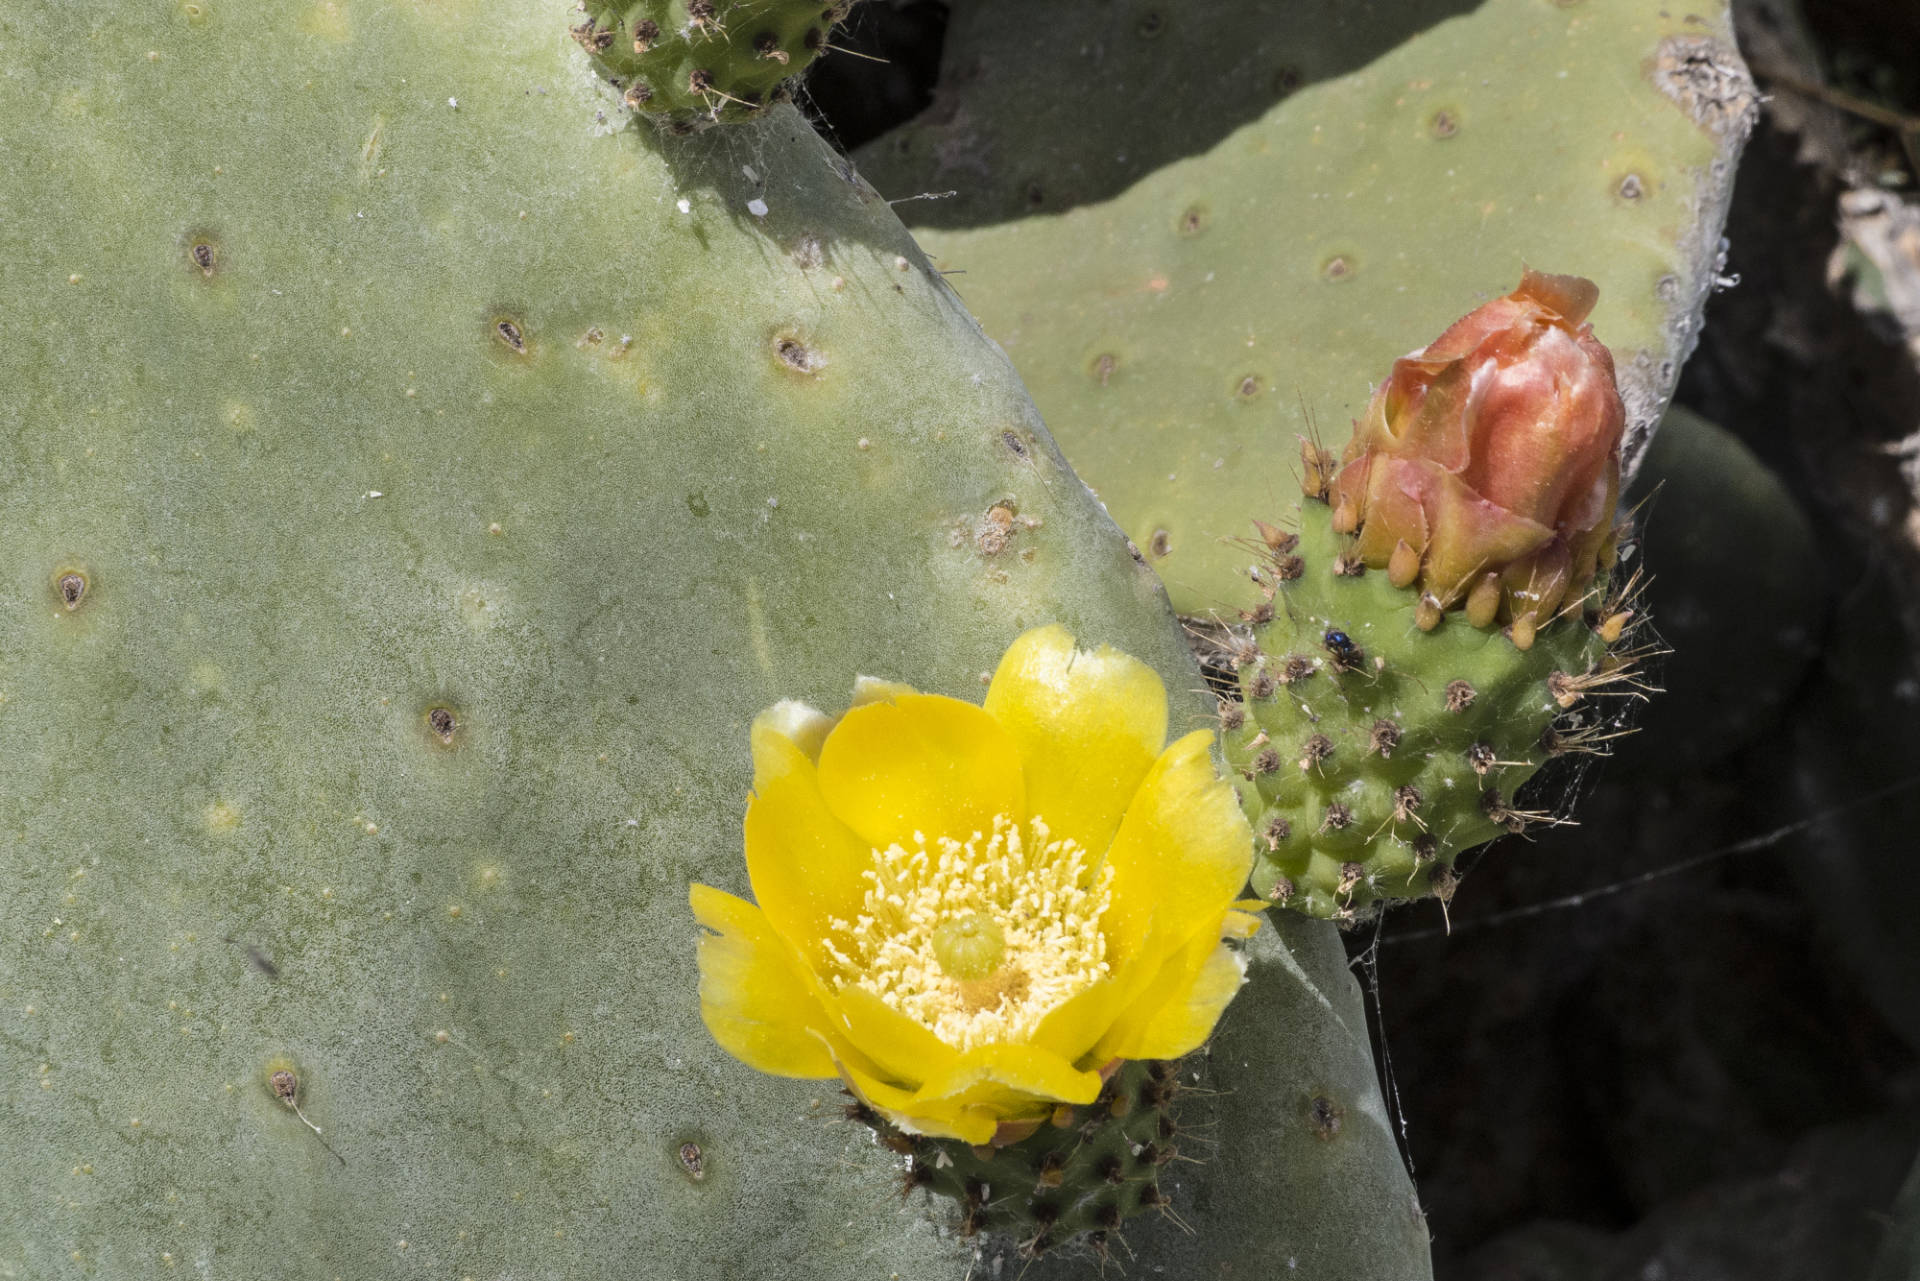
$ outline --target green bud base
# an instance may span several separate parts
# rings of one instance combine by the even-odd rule
[[[784,85],[827,48],[829,31],[851,6],[852,0],[587,0],[580,6],[586,17],[572,31],[635,111],[679,128],[749,118],[785,96]]]
[[[874,1128],[886,1146],[908,1158],[902,1184],[908,1194],[923,1188],[954,1201],[962,1210],[958,1228],[965,1237],[993,1231],[1016,1239],[1021,1254],[1031,1259],[1068,1243],[1084,1244],[1104,1260],[1116,1242],[1113,1235],[1126,1219],[1147,1211],[1168,1209],[1168,1199],[1157,1182],[1160,1169],[1178,1155],[1173,1104],[1179,1090],[1177,1063],[1164,1061],[1125,1062],[1108,1081],[1094,1104],[1062,1110],[1025,1139],[999,1147],[973,1147],[957,1141],[903,1133],[865,1105],[851,1105],[848,1115]]]
[[[1222,700],[1223,744],[1255,833],[1254,889],[1272,902],[1315,917],[1350,923],[1385,901],[1453,895],[1458,854],[1501,835],[1557,821],[1552,814],[1518,809],[1514,794],[1549,758],[1570,753],[1598,753],[1616,732],[1607,695],[1638,696],[1636,655],[1617,633],[1612,649],[1597,628],[1623,610],[1602,580],[1540,631],[1524,651],[1501,628],[1474,628],[1456,611],[1429,632],[1415,625],[1416,592],[1394,587],[1384,571],[1366,569],[1332,530],[1326,505],[1309,499],[1293,532],[1267,530],[1250,573],[1264,597],[1218,648],[1237,675],[1240,700]]]

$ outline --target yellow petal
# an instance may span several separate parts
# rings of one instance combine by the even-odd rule
[[[750,731],[750,743],[755,758],[757,787],[762,739],[770,735],[790,740],[811,761],[817,761],[820,748],[836,722],[833,717],[799,700],[785,699],[764,710],[756,716]]]
[[[1158,974],[1147,966],[1128,966],[1084,989],[1046,1014],[1030,1039],[1030,1044],[1084,1069],[1096,1069],[1111,1058],[1091,1053],[1123,1015],[1136,1003]]]
[[[861,675],[856,678],[851,706],[857,707],[876,702],[891,702],[904,695],[918,693],[910,684]]]
[[[1058,1056],[1032,1045],[991,1043],[965,1050],[945,1071],[928,1080],[906,1105],[909,1111],[949,1116],[952,1110],[983,1107],[996,1111],[1003,1119],[1029,1113],[1059,1102],[1078,1104],[1092,1102],[1102,1085],[1098,1072],[1078,1070]]]
[[[753,740],[757,793],[749,804],[744,825],[746,863],[755,896],[770,922],[810,967],[818,968],[825,959],[818,942],[829,932],[829,918],[854,919],[862,908],[866,883],[861,876],[871,865],[871,850],[834,816],[823,797],[815,765],[795,741],[756,723]]]
[[[1158,675],[1141,661],[1108,646],[1082,651],[1064,626],[1052,625],[1031,630],[1018,637],[1002,658],[985,699],[985,710],[1010,733],[1024,755],[1028,812],[1043,817],[1055,837],[1070,837],[1095,855],[1105,849],[1133,795],[1164,744],[1167,728],[1167,693]]]
[[[1078,1064],[1109,1030],[1125,1007],[1132,992],[1118,979],[1110,977],[1101,980],[1077,993],[1045,1015],[1030,1038],[1033,1045],[1069,1063]]]
[[[1174,1059],[1193,1051],[1209,1037],[1222,1012],[1244,982],[1245,961],[1237,952],[1201,933],[1164,967],[1161,978],[1119,1020],[1098,1048],[1099,1055],[1110,1058],[1137,1059]]]
[[[965,842],[974,832],[991,833],[996,815],[1020,821],[1025,813],[1020,753],[1005,731],[980,707],[942,696],[907,694],[850,710],[824,744],[819,763],[819,785],[832,811],[868,845],[882,850],[895,843],[911,849],[916,830],[931,842],[945,836]]]
[[[1200,729],[1177,740],[1154,763],[1125,816],[1107,855],[1114,872],[1111,904],[1102,921],[1115,969],[1138,958],[1150,930],[1166,948],[1177,947],[1203,927],[1213,928],[1244,885],[1253,859],[1250,827],[1230,785],[1215,778],[1210,754],[1213,732]]]
[[[1252,937],[1260,928],[1261,918],[1257,913],[1265,911],[1272,904],[1257,900],[1244,900],[1234,903],[1235,910],[1228,911],[1223,919],[1221,933],[1223,938],[1242,940]]]
[[[690,887],[690,900],[697,922],[715,933],[703,935],[698,946],[701,1012],[708,1029],[723,1049],[749,1066],[774,1075],[808,1078],[836,1076],[835,1064],[809,1026],[825,1026],[828,1021],[802,968],[759,909],[743,900],[699,883]]]
[[[928,1105],[919,1105],[899,1116],[905,1125],[927,1134],[944,1134],[954,1137],[967,1136],[966,1141],[975,1146],[986,1146],[999,1137],[1004,1126],[1025,1122],[1038,1123],[1046,1118],[1054,1105],[1031,1100],[994,1098],[980,1103],[945,1101]]]
[[[931,1030],[896,1010],[865,989],[849,985],[833,995],[849,1042],[895,1083],[912,1090],[949,1069],[959,1052],[936,1036]]]
[[[834,1045],[824,1035],[820,1040],[824,1049],[830,1051],[842,1078],[861,1099],[873,1106],[890,1111],[897,1110],[911,1100],[914,1090],[888,1081],[876,1066],[857,1053],[843,1053],[845,1045]]]
[[[912,1104],[913,1093],[888,1083],[854,1061],[844,1059],[839,1062],[840,1074],[849,1089],[904,1132],[956,1139],[979,1146],[990,1141],[998,1129],[999,1119],[988,1110],[959,1107],[943,1109],[922,1107],[916,1110]]]

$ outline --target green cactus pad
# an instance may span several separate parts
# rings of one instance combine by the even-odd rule
[[[630,109],[680,127],[750,118],[784,96],[783,86],[825,50],[833,24],[841,19],[854,0],[584,0],[585,19],[572,29],[575,37],[616,85]]]
[[[862,170],[889,196],[956,189],[954,198],[900,205],[920,239],[1013,360],[1071,460],[1167,583],[1177,609],[1200,616],[1236,601],[1241,558],[1227,543],[1276,500],[1275,476],[1294,455],[1294,437],[1315,422],[1336,449],[1394,359],[1434,337],[1470,307],[1508,291],[1525,265],[1592,278],[1602,291],[1592,322],[1615,354],[1629,419],[1624,458],[1631,473],[1690,350],[1715,276],[1734,163],[1756,100],[1732,43],[1725,0],[1679,7],[1657,0],[1492,0],[1466,11],[1444,0],[1205,0],[1054,6],[1045,24],[1027,21],[1028,0],[982,0],[956,9],[935,104],[920,118],[861,149]]]
[[[1554,818],[1526,810],[1515,794],[1552,756],[1601,750],[1611,732],[1609,696],[1639,691],[1624,634],[1616,657],[1594,625],[1621,611],[1602,599],[1603,587],[1539,631],[1530,649],[1520,650],[1500,628],[1476,629],[1455,611],[1430,632],[1415,626],[1416,593],[1392,586],[1385,572],[1365,570],[1331,531],[1326,505],[1308,500],[1289,534],[1269,528],[1266,538],[1239,549],[1261,597],[1245,614],[1246,630],[1221,640],[1219,653],[1236,672],[1240,698],[1221,702],[1223,737],[1255,835],[1254,889],[1268,900],[1318,918],[1355,921],[1379,903],[1428,896],[1451,898],[1461,851]]]

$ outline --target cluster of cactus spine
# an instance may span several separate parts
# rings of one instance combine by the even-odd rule
[[[574,26],[572,34],[614,84],[629,109],[682,131],[704,124],[750,118],[789,96],[786,85],[826,49],[833,26],[844,18],[855,0],[580,0],[585,19]]]
[[[1609,695],[1640,693],[1633,580],[1598,582],[1546,624],[1526,650],[1514,644],[1508,628],[1476,627],[1461,613],[1432,628],[1421,627],[1422,599],[1358,557],[1352,537],[1335,534],[1327,500],[1331,458],[1308,447],[1306,496],[1292,530],[1258,522],[1258,536],[1241,544],[1257,557],[1248,570],[1260,598],[1211,644],[1234,676],[1236,692],[1219,703],[1222,736],[1256,835],[1255,892],[1272,902],[1317,917],[1351,923],[1382,903],[1431,895],[1450,901],[1458,880],[1457,856],[1487,841],[1560,821],[1550,810],[1529,808],[1519,791],[1550,759],[1603,752],[1620,728]]]
[[[1112,1251],[1127,1220],[1142,1213],[1168,1208],[1170,1200],[1158,1181],[1162,1168],[1180,1156],[1175,1103],[1181,1090],[1177,1062],[1134,1061],[1120,1064],[1095,1102],[1083,1108],[1062,1105],[1051,1119],[1017,1141],[998,1146],[973,1147],[951,1140],[903,1133],[858,1100],[848,1106],[847,1116],[873,1128],[884,1146],[907,1160],[900,1179],[908,1195],[923,1189],[957,1206],[959,1232],[968,1239],[986,1231],[1012,1237],[1023,1257],[1036,1258],[1066,1244],[1085,1245],[1104,1261]]]

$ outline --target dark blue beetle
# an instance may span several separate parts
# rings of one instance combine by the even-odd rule
[[[1342,670],[1358,669],[1364,662],[1364,653],[1343,630],[1329,628],[1324,634],[1323,645],[1333,658],[1335,667]]]

